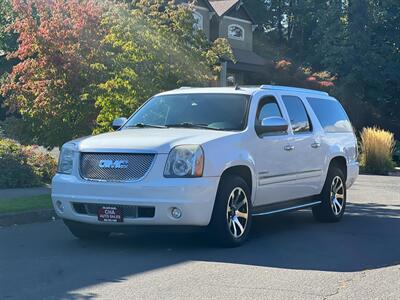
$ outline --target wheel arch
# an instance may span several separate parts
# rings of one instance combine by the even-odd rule
[[[254,173],[252,169],[249,165],[245,164],[238,164],[236,165],[227,167],[222,173],[220,179],[219,186],[223,180],[228,176],[230,176],[234,175],[239,176],[244,179],[248,186],[249,186],[252,202],[254,198],[255,188],[255,180]]]
[[[343,173],[345,177],[345,182],[347,179],[347,161],[345,157],[341,155],[337,155],[337,156],[332,157],[329,164],[328,170],[328,172],[331,167],[336,167],[340,168]]]

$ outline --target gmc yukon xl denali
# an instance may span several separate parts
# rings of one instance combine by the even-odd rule
[[[248,238],[253,217],[298,209],[311,208],[315,219],[322,222],[337,222],[342,218],[346,207],[346,191],[355,181],[359,171],[357,160],[357,141],[347,115],[339,102],[324,92],[295,88],[265,85],[252,88],[239,87],[231,88],[183,88],[158,94],[147,101],[128,119],[120,118],[113,122],[114,132],[73,140],[63,146],[60,155],[58,171],[53,180],[52,199],[56,211],[74,235],[79,238],[105,238],[112,232],[123,232],[136,226],[208,226],[209,232],[220,243],[227,246],[238,246]]]

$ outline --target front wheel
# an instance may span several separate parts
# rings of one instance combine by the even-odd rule
[[[238,176],[227,176],[222,181],[218,190],[214,207],[212,218],[210,225],[211,232],[214,236],[216,242],[224,246],[231,247],[241,246],[248,238],[252,220],[251,211],[252,213],[252,205],[250,195],[250,189],[244,179]]]
[[[345,211],[346,205],[346,188],[345,177],[342,170],[336,166],[332,166],[328,172],[328,175],[324,186],[320,196],[322,202],[320,205],[313,207],[312,211],[315,219],[321,222],[337,222],[341,220]]]

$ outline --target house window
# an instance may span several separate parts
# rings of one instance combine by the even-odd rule
[[[232,24],[228,26],[228,37],[232,39],[242,40],[243,42],[244,38],[244,30],[242,26],[236,24]]]
[[[194,25],[193,25],[195,29],[199,30],[203,30],[203,17],[200,13],[196,12],[193,12],[193,16],[195,21]]]

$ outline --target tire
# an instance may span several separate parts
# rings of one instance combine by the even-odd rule
[[[322,203],[312,208],[313,215],[316,220],[320,222],[337,222],[341,220],[345,211],[346,205],[346,181],[343,172],[339,167],[335,166],[331,166],[328,173],[323,189],[320,195],[320,199],[322,200]]]
[[[216,243],[225,247],[236,247],[242,245],[248,238],[251,226],[252,220],[251,214],[252,210],[251,196],[250,189],[244,179],[238,176],[230,176],[225,177],[221,182],[217,194],[215,202],[211,221],[209,226],[210,232],[213,236]]]
[[[97,230],[91,229],[91,225],[89,225],[69,220],[64,219],[63,221],[70,231],[76,238],[84,240],[96,240],[103,239],[107,238],[110,234],[110,232],[105,232]]]

